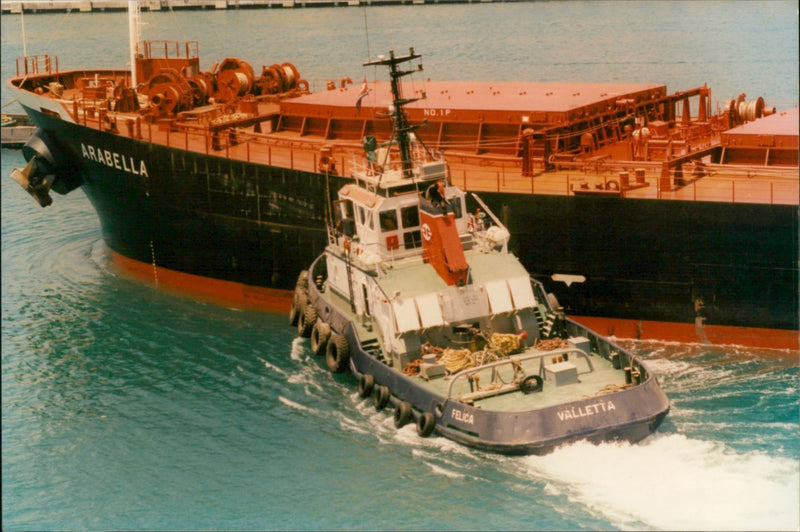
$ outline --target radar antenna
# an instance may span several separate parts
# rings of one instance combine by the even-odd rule
[[[412,166],[410,142],[410,133],[416,130],[418,126],[410,124],[403,107],[408,104],[419,100],[419,98],[406,99],[402,98],[400,81],[402,77],[424,70],[421,63],[414,70],[399,70],[398,65],[410,61],[421,58],[420,54],[415,53],[413,47],[410,47],[408,56],[395,57],[393,50],[389,52],[389,58],[381,58],[366,62],[363,66],[390,66],[391,85],[393,104],[391,111],[394,129],[400,151],[403,177],[412,178]]]

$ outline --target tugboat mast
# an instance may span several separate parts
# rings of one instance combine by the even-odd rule
[[[401,96],[400,78],[423,70],[421,62],[414,70],[399,70],[398,65],[412,60],[421,58],[420,54],[415,53],[413,47],[410,47],[408,56],[396,57],[393,50],[389,52],[389,59],[382,58],[364,63],[364,66],[373,66],[378,65],[390,67],[391,85],[393,100],[392,117],[399,147],[404,178],[410,178],[412,174],[412,166],[410,144],[410,132],[414,131],[418,126],[409,124],[407,116],[403,108],[404,105],[417,101],[420,98],[404,99]]]

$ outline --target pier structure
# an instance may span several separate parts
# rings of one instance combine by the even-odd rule
[[[370,5],[400,5],[444,3],[472,3],[515,2],[525,0],[140,0],[140,9],[144,11],[225,9],[326,7]],[[0,4],[1,12],[5,14],[63,12],[86,12],[125,11],[128,3],[124,0],[64,0],[52,1],[40,0],[18,1],[3,0]]]

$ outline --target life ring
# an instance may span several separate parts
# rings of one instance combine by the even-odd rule
[[[609,190],[617,191],[621,188],[620,187],[619,183],[615,180],[608,180],[606,184],[606,189]]]
[[[538,375],[529,375],[520,382],[519,388],[524,394],[528,394],[542,391],[543,387],[543,382],[542,378]]]
[[[315,307],[306,301],[304,304],[299,316],[297,325],[298,335],[304,338],[309,338],[313,327],[317,319],[317,312]]]
[[[390,394],[389,389],[385,386],[381,385],[377,385],[375,388],[374,401],[375,399],[375,408],[379,411],[384,409],[388,403],[390,398]]]
[[[326,363],[329,370],[333,373],[341,373],[347,368],[347,364],[349,360],[349,345],[346,338],[340,334],[332,332],[326,347]]]
[[[318,318],[315,322],[311,331],[310,342],[313,354],[317,356],[322,356],[326,351],[327,343],[331,334],[331,330],[329,325]]]
[[[308,81],[304,79],[300,79],[297,83],[297,88],[302,91],[308,91],[309,89],[309,85]]]
[[[374,378],[371,374],[364,374],[360,375],[358,388],[359,390],[359,397],[364,398],[369,397],[372,393],[374,386]]]
[[[410,403],[406,401],[401,401],[396,407],[394,413],[394,424],[397,429],[401,428],[413,419],[413,414],[412,407]]]
[[[435,426],[435,419],[432,413],[428,412],[424,412],[418,417],[416,426],[418,435],[424,438],[429,436],[433,433]]]

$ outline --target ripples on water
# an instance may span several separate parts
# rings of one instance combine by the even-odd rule
[[[11,167],[24,164],[19,152],[2,152],[2,433],[3,529],[23,529],[798,529],[798,370],[796,353],[622,341],[647,359],[673,403],[659,433],[639,444],[571,445],[544,457],[503,457],[470,450],[440,438],[420,439],[411,425],[396,431],[391,416],[358,397],[352,378],[329,375],[281,316],[242,312],[173,297],[118,276],[108,262],[95,213],[81,192],[55,197],[54,205],[42,210],[8,178]],[[368,10],[371,55],[412,45],[424,54],[427,74],[435,78],[664,82],[672,91],[708,82],[721,100],[745,92],[797,101],[796,5],[781,3],[654,3],[551,2],[530,4],[380,8]],[[225,37],[201,42],[203,65],[234,54],[254,63],[291,60],[311,79],[337,78],[364,59],[363,9],[335,9],[165,13],[145,16],[151,38],[182,37],[153,31],[179,20],[187,39],[214,32]],[[30,53],[48,53],[43,41],[58,49],[63,68],[97,61],[108,67],[124,63],[123,39],[125,23],[118,14],[78,15],[26,16]],[[3,78],[21,52],[16,17],[2,17]],[[787,33],[793,45],[778,55]],[[413,13],[415,28],[400,26]],[[659,53],[669,43],[672,54]]]

